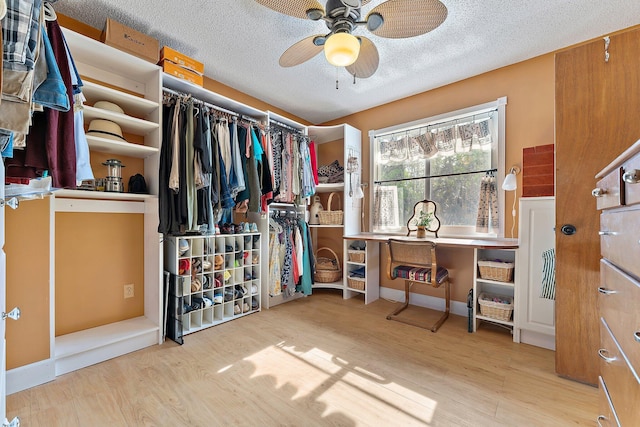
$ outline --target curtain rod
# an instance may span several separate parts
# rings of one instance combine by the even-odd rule
[[[425,128],[429,128],[438,127],[445,124],[465,120],[469,118],[473,118],[476,116],[481,116],[490,113],[498,111],[497,107],[489,110],[462,116],[454,119],[448,119],[440,122],[432,123],[427,124],[409,128],[402,130],[394,131],[382,134],[374,135],[374,138],[377,138],[392,135],[405,133]]]
[[[426,179],[457,176],[473,174],[484,173],[489,173],[496,172],[498,169],[489,169],[485,170],[482,170],[466,172],[452,173],[448,174],[434,175],[419,177],[406,178],[389,180],[379,181],[374,181],[374,184],[378,185],[381,184],[393,182],[400,182],[417,180]]]

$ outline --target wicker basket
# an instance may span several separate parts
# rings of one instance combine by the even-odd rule
[[[514,263],[499,261],[482,261],[478,261],[480,276],[483,279],[493,280],[503,282],[511,282],[513,278],[514,267]]]
[[[481,315],[498,320],[506,321],[510,321],[513,310],[513,298],[509,296],[498,296],[485,293],[481,293],[478,298],[478,302],[480,305],[480,309]],[[509,301],[509,304],[493,300],[498,299],[502,301]]]
[[[348,287],[352,289],[364,291],[366,282],[364,278],[347,277],[347,281]]]
[[[320,225],[341,225],[343,222],[343,212],[340,208],[340,197],[335,197],[338,201],[338,210],[331,210],[332,198],[338,193],[332,192],[329,196],[327,206],[327,210],[322,210],[318,212],[318,218]]]
[[[314,281],[321,283],[330,283],[338,281],[342,278],[342,273],[338,256],[333,250],[327,247],[323,247],[316,250],[316,270],[314,274]],[[318,253],[323,250],[330,251],[334,258],[319,257]]]
[[[366,252],[365,251],[357,250],[348,250],[348,260],[351,262],[360,263],[364,263],[365,261],[365,256]]]

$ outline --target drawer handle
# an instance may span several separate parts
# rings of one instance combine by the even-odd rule
[[[607,419],[606,416],[602,415],[599,415],[597,418],[597,423],[598,427],[604,427],[601,421],[608,421]],[[607,422],[607,426],[608,425],[610,424]]]
[[[640,182],[640,171],[636,169],[632,170],[634,171],[628,171],[624,173],[622,178],[624,182],[630,184],[634,184]]]
[[[599,349],[598,351],[598,355],[607,363],[612,363],[617,360],[616,359],[615,357],[608,357],[607,354],[609,353],[608,350],[604,349]]]
[[[609,295],[616,294],[617,292],[617,291],[604,288],[605,287],[598,287],[598,292],[604,295]]]
[[[602,236],[614,236],[619,234],[618,232],[612,231],[599,231],[599,235]]]
[[[594,188],[592,191],[592,196],[597,198],[602,197],[608,192],[604,189],[600,188]]]
[[[640,331],[636,331],[634,334],[634,337],[637,342],[640,342]]]

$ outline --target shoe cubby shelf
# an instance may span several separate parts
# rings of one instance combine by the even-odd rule
[[[167,236],[164,243],[165,261],[165,270],[171,273],[168,310],[169,326],[166,336],[179,342],[183,336],[260,310],[261,274],[261,238],[259,233],[244,233],[240,234],[206,236]]]

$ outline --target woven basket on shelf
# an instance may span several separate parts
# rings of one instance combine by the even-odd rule
[[[478,298],[478,302],[480,306],[481,315],[495,319],[505,321],[510,321],[513,310],[513,298],[506,296],[497,296],[485,293],[481,293]],[[502,301],[508,301],[508,303],[498,302],[493,299],[498,299]]]
[[[331,210],[332,198],[338,193],[332,192],[329,196],[327,206],[327,210],[322,210],[317,213],[320,225],[338,225],[342,224],[343,220],[343,210],[340,209],[340,197],[335,197],[338,201],[338,210]]]
[[[514,263],[498,261],[489,261],[479,260],[478,262],[480,277],[484,279],[499,281],[504,282],[509,282],[513,280]]]
[[[316,250],[316,270],[314,274],[314,281],[321,283],[330,283],[338,281],[342,278],[342,273],[338,256],[333,250],[327,247],[322,247]],[[334,258],[319,257],[318,253],[323,250],[330,251]]]
[[[348,287],[352,289],[364,291],[366,282],[364,278],[360,278],[348,277],[347,280]]]
[[[365,261],[365,256],[366,252],[365,251],[357,250],[348,250],[348,260],[351,262],[360,263],[364,263]]]

